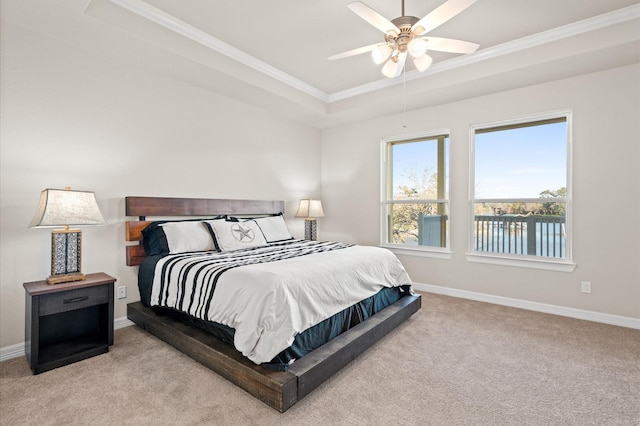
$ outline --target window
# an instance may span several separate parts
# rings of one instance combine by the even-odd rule
[[[449,224],[448,176],[449,138],[447,132],[439,132],[433,135],[419,137],[403,140],[383,141],[382,165],[383,171],[382,176],[381,241],[383,245],[419,250],[441,251],[448,247]]]
[[[508,258],[556,262],[570,262],[570,197],[569,174],[570,156],[570,112],[564,112],[551,115],[535,117],[526,121],[515,121],[472,126],[471,181],[471,226],[470,239],[471,253]]]

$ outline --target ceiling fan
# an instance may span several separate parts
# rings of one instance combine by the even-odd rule
[[[446,22],[472,5],[477,0],[448,0],[421,19],[413,16],[405,16],[404,0],[402,0],[402,16],[390,21],[362,2],[355,1],[346,6],[363,19],[384,33],[384,42],[361,47],[331,56],[328,60],[336,60],[364,53],[371,52],[373,60],[377,65],[387,61],[381,71],[387,77],[392,78],[400,75],[404,67],[408,54],[412,57],[414,64],[419,71],[424,71],[432,64],[432,58],[426,54],[428,50],[467,54],[475,52],[480,44],[459,40],[436,37],[424,37],[425,34]]]

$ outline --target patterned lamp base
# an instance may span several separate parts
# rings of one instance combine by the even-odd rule
[[[74,281],[85,280],[85,275],[81,273],[81,245],[82,235],[80,230],[73,230],[66,229],[62,230],[53,230],[52,235],[51,270],[51,276],[47,278],[47,284],[53,284]]]
[[[305,239],[307,240],[316,241],[317,239],[317,224],[315,219],[313,218],[306,218],[305,221]]]

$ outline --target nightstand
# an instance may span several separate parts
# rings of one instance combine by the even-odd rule
[[[43,281],[23,283],[26,292],[25,321],[25,332],[26,356],[33,374],[37,374],[109,351],[109,346],[113,345],[114,285],[116,279],[104,273],[86,274],[86,280],[50,285]]]

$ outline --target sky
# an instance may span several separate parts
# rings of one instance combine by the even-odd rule
[[[545,190],[555,190],[566,186],[567,147],[566,122],[506,130],[497,132],[477,134],[475,138],[475,180],[476,198],[537,198]]]
[[[555,190],[566,186],[567,146],[566,123],[563,122],[505,130],[496,132],[477,134],[475,138],[475,182],[476,198],[538,198],[543,190]],[[409,170],[421,170],[426,166],[432,174],[436,172],[437,147],[435,142],[395,144],[393,155],[394,166],[393,175],[394,192],[398,185],[410,184],[406,177]],[[468,164],[468,159],[463,159]]]
[[[414,186],[408,177],[410,172],[421,173],[426,167],[431,175],[437,172],[437,140],[429,140],[419,143],[413,143],[395,144],[393,148],[393,159],[394,165],[392,178],[394,193],[399,185],[406,185],[410,187]],[[448,138],[446,138],[445,161],[448,167]]]

